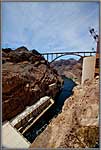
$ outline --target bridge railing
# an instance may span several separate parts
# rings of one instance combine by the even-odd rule
[[[73,52],[56,52],[42,53],[42,54],[45,58],[45,60],[46,58],[48,62],[50,59],[50,62],[52,62],[56,60],[57,58],[67,55],[75,55],[81,57],[91,56],[95,54],[97,52],[95,51],[83,51],[79,52],[81,51],[78,52],[74,51],[76,52],[71,51]]]

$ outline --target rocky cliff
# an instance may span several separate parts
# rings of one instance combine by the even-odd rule
[[[82,71],[82,59],[76,60],[72,58],[65,60],[63,59],[56,61],[51,64],[52,67],[54,67],[54,70],[55,68],[60,76],[64,76],[75,80],[75,81],[80,83],[81,79]]]
[[[8,120],[15,116],[26,108],[26,106],[32,105],[34,103],[40,98],[43,96],[48,95],[54,97],[55,97],[58,92],[59,92],[59,88],[61,87],[62,81],[55,70],[50,67],[49,63],[45,60],[43,56],[35,50],[30,51],[26,48],[25,47],[21,47],[14,50],[10,49],[11,48],[6,49],[2,49],[2,95],[3,103],[2,101],[3,108],[2,106],[3,114],[3,121],[6,120]],[[49,85],[53,83],[56,83],[55,88],[54,86],[51,90]]]
[[[79,85],[74,88],[74,94],[66,100],[61,113],[55,118],[54,118],[44,131],[37,137],[30,147],[43,148],[41,147],[50,148],[91,148],[98,147],[99,127],[99,81],[98,77],[92,81],[85,81],[85,84],[82,86]]]

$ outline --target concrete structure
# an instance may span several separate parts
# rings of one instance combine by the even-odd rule
[[[48,106],[44,109],[43,110],[39,115],[38,113],[38,116],[27,126],[26,127],[23,131],[22,134],[24,134],[29,128],[30,130],[30,128],[36,121],[40,119],[41,115],[42,117],[44,113],[48,111],[47,110],[54,104],[54,102],[51,98],[50,100],[50,104],[48,104]]]
[[[3,125],[2,130],[2,146],[6,148],[16,148],[14,149],[20,148],[18,149],[23,148],[29,148],[29,147],[31,143],[26,140],[28,139],[26,139],[14,128],[13,127],[10,123],[11,122],[7,122]]]
[[[89,56],[91,57],[87,57],[83,58],[83,64],[82,73],[82,77],[81,84],[83,84],[85,80],[89,79],[90,80],[94,79],[95,69],[96,56]]]
[[[53,99],[49,98],[51,97],[46,96],[44,97],[43,97],[37,102],[33,105],[29,107],[25,108],[27,109],[25,110],[21,113],[15,117],[11,120],[3,124],[2,137],[2,141],[3,147],[8,148],[16,148],[14,149],[21,148],[29,148],[29,147],[31,143],[25,138],[24,138],[23,134],[43,115],[54,103]]]
[[[12,126],[17,129],[17,130],[23,134],[39,119],[54,103],[54,102],[50,97],[46,96],[44,97],[43,97],[37,102],[31,106],[26,108],[26,110],[25,110],[10,121]]]

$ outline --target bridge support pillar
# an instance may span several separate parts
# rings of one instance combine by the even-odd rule
[[[85,80],[89,79],[90,80],[94,79],[95,67],[96,57],[95,56],[91,56],[89,57],[84,57],[83,60],[83,64],[82,73],[82,77],[81,84],[83,84]]]

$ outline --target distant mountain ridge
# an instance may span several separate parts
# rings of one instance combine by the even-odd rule
[[[79,60],[75,60],[74,58],[71,58],[66,60],[62,59],[57,61],[54,61],[51,65],[53,68],[54,66],[54,70],[55,68],[60,76],[65,76],[69,78],[76,79],[77,82],[80,82],[82,73],[82,61],[84,61],[80,58]]]

